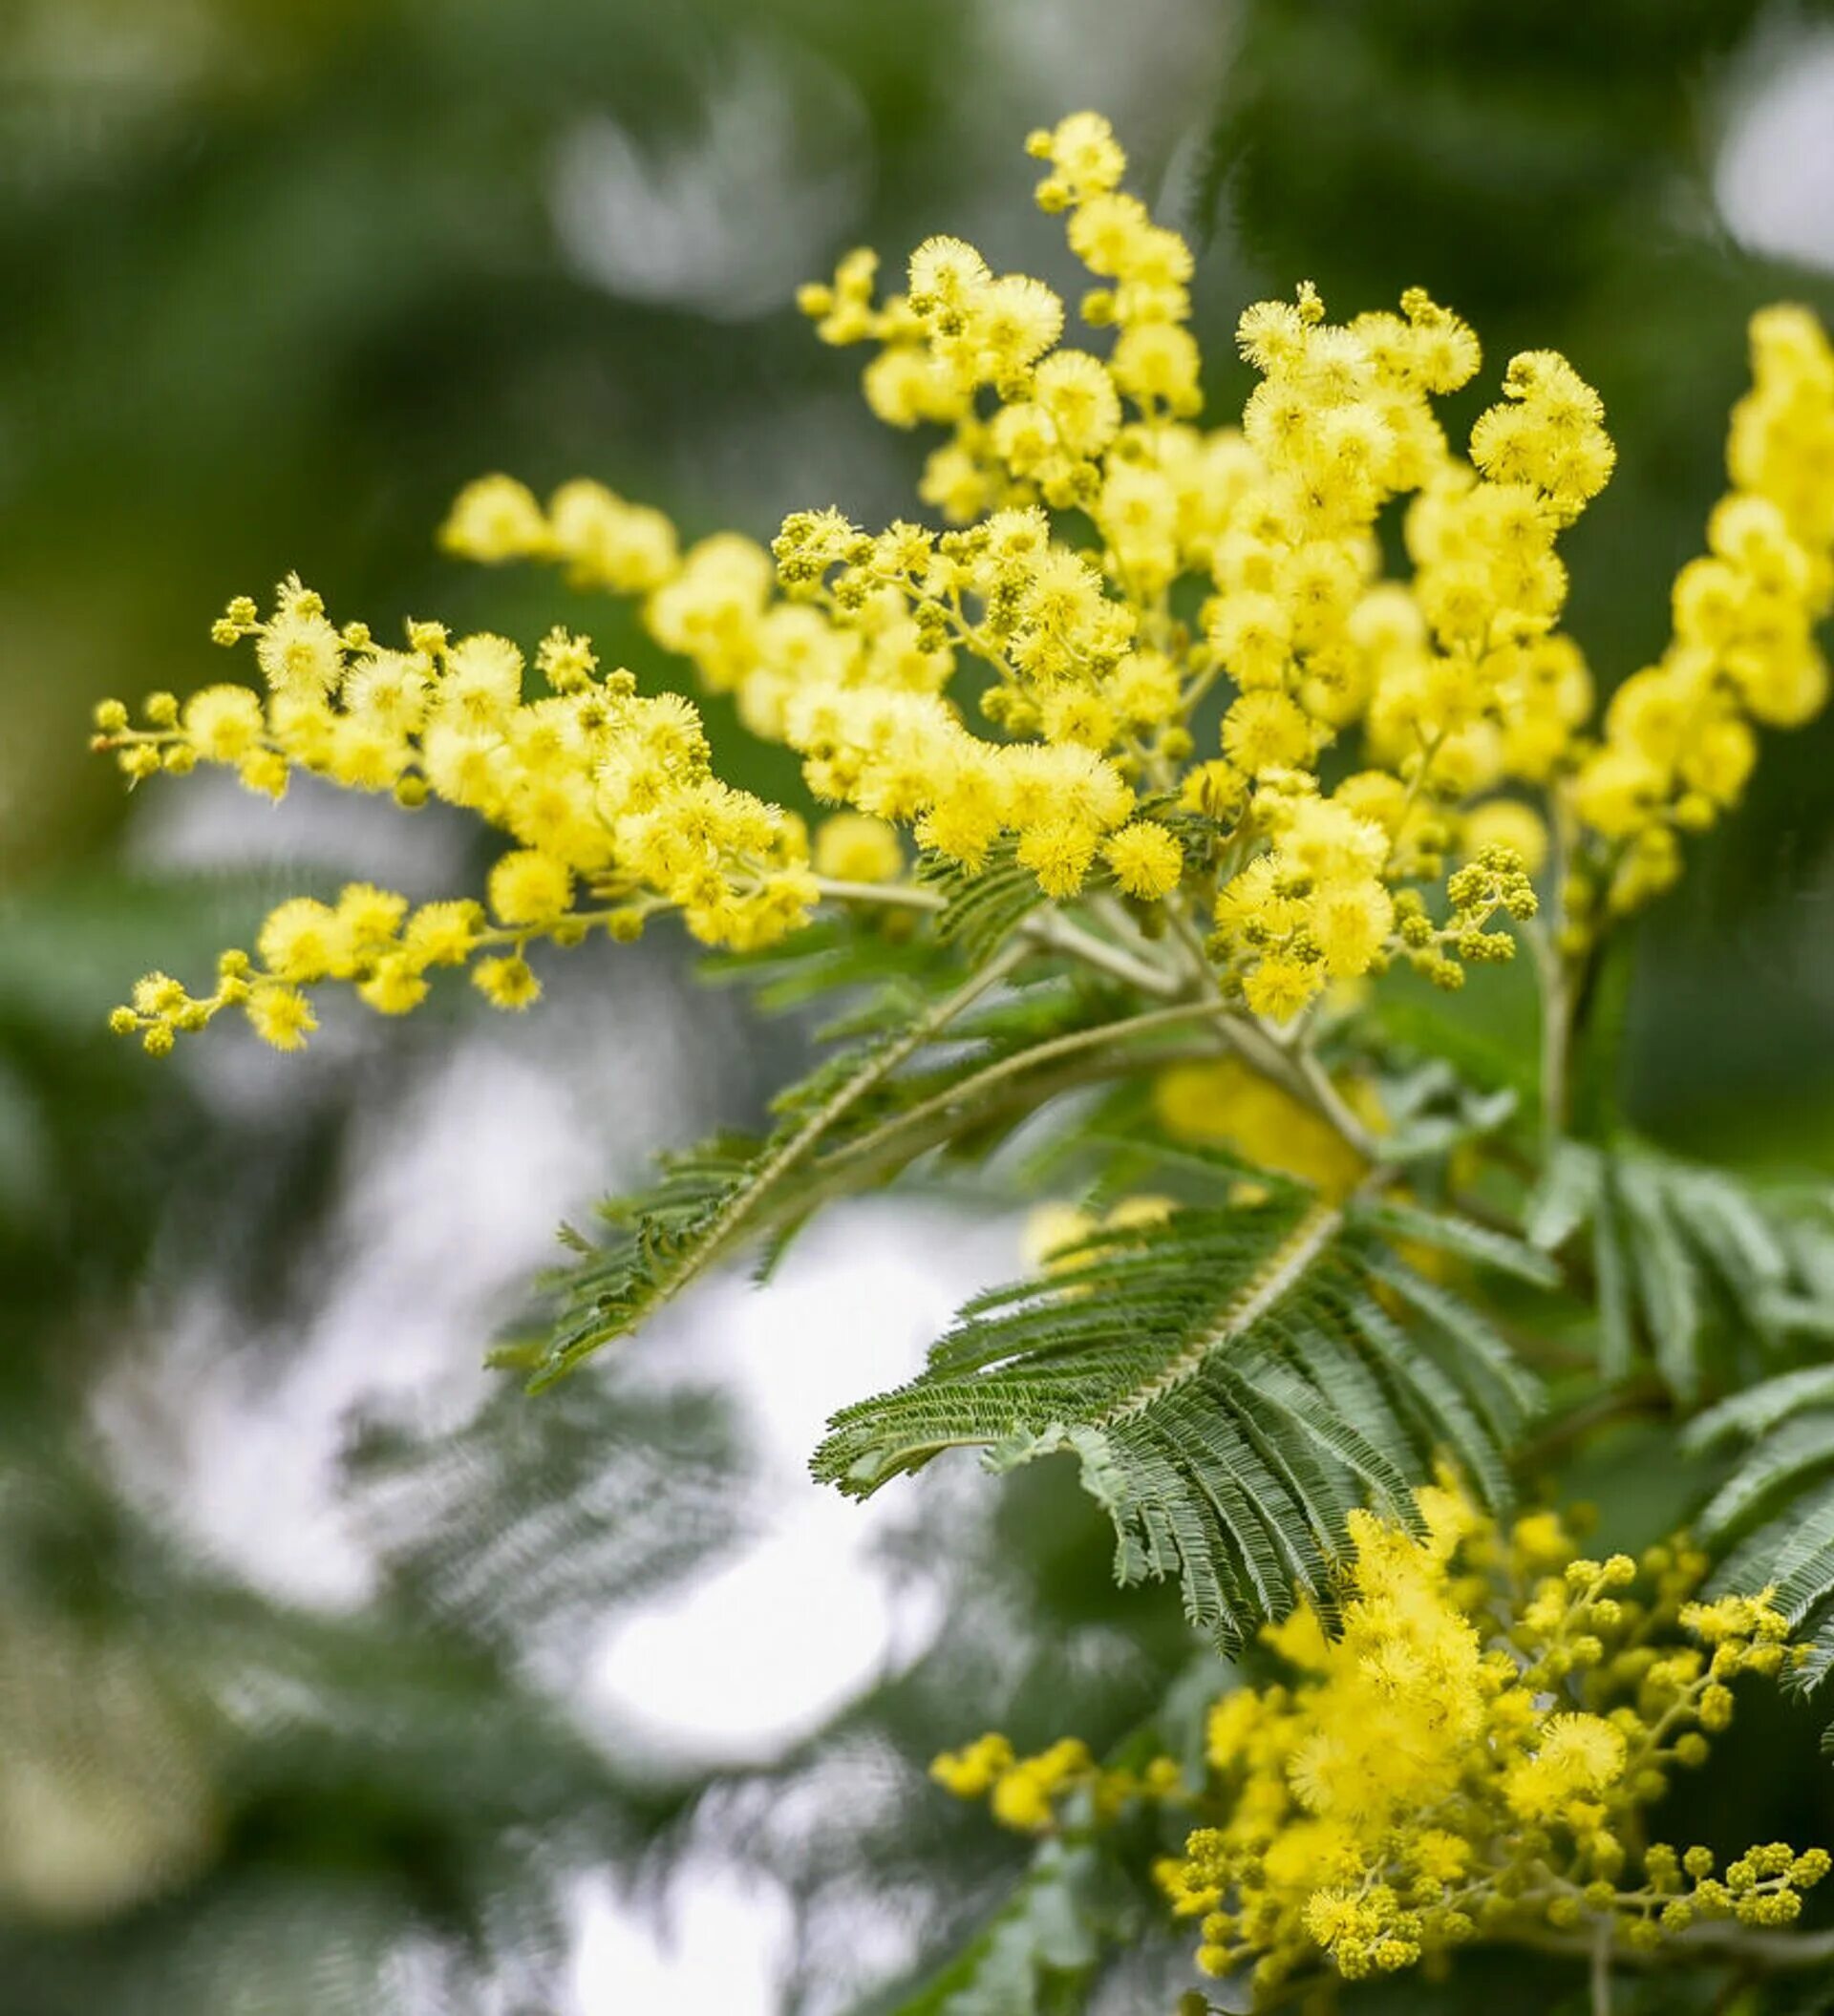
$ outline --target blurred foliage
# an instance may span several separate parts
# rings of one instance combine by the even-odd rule
[[[946,1622],[927,1653],[769,1767],[658,1781],[581,1722],[558,1682],[620,1605],[707,1560],[747,1517],[744,1439],[712,1400],[580,1380],[536,1408],[501,1395],[455,1428],[376,1419],[352,1438],[346,1491],[374,1586],[346,1610],[310,1609],[248,1585],[152,1508],[96,1423],[111,1380],[159,1376],[161,1341],[188,1294],[208,1289],[252,1354],[308,1335],[354,1121],[400,1097],[428,1037],[373,1034],[260,1095],[144,1063],[100,1031],[103,1010],[152,952],[203,956],[257,909],[258,872],[191,877],[124,865],[117,780],[82,755],[88,704],[102,691],[210,678],[204,626],[225,598],[297,566],[382,629],[411,609],[525,632],[565,619],[655,678],[638,632],[535,580],[463,575],[435,560],[430,530],[461,479],[502,465],[541,485],[587,470],[704,529],[838,494],[863,517],[890,511],[911,444],[884,438],[787,307],[789,286],[856,239],[896,246],[971,208],[990,159],[1013,212],[1022,204],[1011,132],[1055,113],[1101,11],[1040,6],[1022,29],[987,0],[857,8],[837,0],[17,0],[0,13],[0,1286],[11,1322],[0,1387],[0,2000],[25,2015],[557,2008],[565,1992],[568,1885],[586,1870],[650,1878],[716,1848],[781,1879],[803,1929],[784,2008],[891,2010],[928,1977],[860,1949],[862,1914],[883,1907],[915,1951],[937,1956],[988,1921],[1023,1873],[1013,1847],[927,1791],[921,1759],[983,1717],[1028,1744],[1073,1725],[1099,1748],[1151,1714],[1190,1652],[1171,1600],[1110,1587],[1107,1536],[1069,1480],[1047,1472],[924,1502],[892,1570],[934,1584]],[[1511,347],[1564,347],[1602,389],[1625,455],[1615,482],[1574,538],[1574,622],[1608,682],[1635,668],[1663,633],[1663,584],[1698,541],[1752,305],[1786,293],[1834,312],[1834,281],[1741,252],[1716,220],[1710,173],[1731,90],[1768,32],[1831,12],[1741,0],[1623,0],[1511,14],[1481,0],[1147,1],[1100,27],[1114,110],[1184,221],[1212,227],[1199,291],[1219,405],[1242,389],[1225,362],[1239,303],[1309,275],[1346,312],[1421,283]],[[1752,801],[1644,935],[1630,1028],[1631,1108],[1653,1139],[1761,1160],[1833,1164],[1830,719],[1769,747]],[[1765,1772],[1763,1757],[1812,1747],[1784,1708],[1748,1722],[1686,1824],[1712,1836],[1827,1836],[1827,1787]],[[1631,1429],[1592,1459],[1607,1526],[1633,1535],[1675,1482]],[[1510,1960],[1463,1990],[1498,2011],[1556,2007],[1572,1971]],[[767,1074],[721,1028],[718,1094],[742,1120]],[[1161,2005],[1151,1952],[1107,1985],[1112,2009]],[[1003,209],[981,235],[1007,260],[1033,243]],[[1397,2006],[1453,2005],[1411,1981]],[[767,755],[745,782],[789,788]]]

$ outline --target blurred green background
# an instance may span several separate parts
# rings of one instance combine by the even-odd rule
[[[1030,209],[1024,131],[1087,102],[1118,121],[1144,192],[1201,245],[1197,308],[1219,416],[1245,390],[1228,337],[1241,304],[1310,276],[1345,314],[1421,284],[1477,322],[1494,366],[1515,347],[1559,346],[1603,392],[1622,453],[1617,478],[1570,541],[1574,626],[1609,683],[1660,647],[1671,573],[1698,545],[1753,306],[1784,295],[1834,311],[1834,8],[1733,0],[1622,0],[1514,11],[1482,0],[7,0],[0,24],[0,2013],[415,2012],[883,2009],[995,1900],[1011,1854],[924,1792],[921,1760],[983,1723],[1106,1739],[1152,1706],[1189,1650],[1165,1602],[1109,1590],[1106,1538],[1064,1476],[1001,1489],[944,1475],[882,1518],[808,1504],[795,1461],[825,1410],[870,1385],[863,1331],[904,1305],[910,1333],[1012,1259],[1010,1230],[873,1213],[806,1256],[774,1320],[714,1297],[668,1326],[642,1362],[530,1407],[484,1382],[479,1351],[557,1220],[669,1140],[754,1113],[799,1038],[698,992],[671,946],[569,964],[540,1016],[485,1027],[456,1001],[401,1029],[339,1017],[302,1064],[228,1036],[161,1069],[100,1032],[108,1006],[155,960],[195,974],[275,896],[361,871],[425,892],[469,886],[475,842],[460,825],[298,791],[277,811],[200,778],[126,796],[84,746],[93,702],[223,675],[204,632],[223,602],[294,569],[381,631],[410,612],[531,636],[569,621],[652,680],[670,677],[620,613],[543,579],[466,573],[436,555],[431,531],[461,480],[501,467],[542,485],[589,473],[704,531],[833,499],[868,522],[906,510],[920,446],[871,425],[846,358],[815,346],[787,300],[846,246],[959,231],[1004,264],[1068,279],[1056,225]],[[1753,796],[1641,930],[1626,1089],[1638,1122],[1672,1144],[1824,1174],[1834,1167],[1834,718],[1769,745]],[[1599,1492],[1626,1533],[1670,1515],[1686,1485],[1627,1445],[1600,1466]],[[794,783],[713,710],[723,769],[778,791]],[[1156,2006],[1168,1962],[1151,1951],[1105,1989],[1104,2009]],[[1751,1786],[1720,1796],[1726,1834],[1787,1831]],[[1491,2008],[1550,2005],[1520,1968],[1479,1989]]]

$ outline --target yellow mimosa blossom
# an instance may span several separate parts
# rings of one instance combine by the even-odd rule
[[[934,1760],[932,1777],[1038,1844],[1037,1867],[978,1948],[1000,1956],[1060,1910],[1088,1944],[1065,1871],[1159,1830],[1158,1885],[1231,2006],[1335,2008],[1338,1987],[1509,1940],[1584,1959],[1603,2007],[1612,1966],[1676,1939],[1743,1974],[1796,1917],[1828,1856],[1762,1843],[1728,1866],[1649,1839],[1652,1813],[1734,1717],[1736,1680],[1834,1668],[1824,1422],[1830,1273],[1811,1213],[1626,1137],[1613,1118],[1607,934],[1680,875],[1689,840],[1738,806],[1771,732],[1802,727],[1829,697],[1817,626],[1834,606],[1834,345],[1806,308],[1767,308],[1749,326],[1753,384],[1731,416],[1725,494],[1671,591],[1668,642],[1651,665],[1592,666],[1568,629],[1566,535],[1606,487],[1619,454],[1583,364],[1541,348],[1486,362],[1475,330],[1418,288],[1336,320],[1312,283],[1242,308],[1233,338],[1252,384],[1238,413],[1218,414],[1191,323],[1198,254],[1126,187],[1126,153],[1100,115],[1079,111],[1026,140],[1082,285],[1067,293],[937,232],[895,266],[855,248],[798,299],[821,343],[859,349],[867,408],[921,443],[912,516],[871,526],[817,500],[762,541],[732,530],[686,540],[662,511],[581,477],[542,497],[501,472],[461,490],[438,535],[451,557],[554,567],[574,589],[615,598],[679,672],[653,692],[566,626],[531,640],[416,619],[383,638],[290,574],[265,604],[238,595],[210,629],[245,676],[97,708],[95,743],[134,788],[211,766],[270,801],[294,780],[466,813],[491,838],[476,885],[423,902],[367,879],[288,895],[201,987],[149,972],[110,1021],[159,1057],[232,1008],[274,1049],[304,1047],[340,989],[382,1016],[414,1012],[454,968],[497,1010],[530,1008],[557,952],[661,926],[726,953],[770,1006],[845,992],[831,1051],[750,1134],[723,1133],[608,1210],[543,1327],[501,1353],[547,1385],[753,1244],[781,1242],[826,1202],[917,1171],[989,1165],[978,1199],[1066,1190],[1031,1220],[1026,1280],[977,1296],[906,1385],[838,1413],[815,1472],[858,1495],[969,1446],[997,1470],[1069,1452],[1118,1532],[1117,1578],[1178,1577],[1190,1622],[1242,1654],[1235,1683],[1172,1748],[1144,1729],[1106,1763],[1073,1737],[1025,1755],[995,1732]],[[1712,1560],[1692,1539],[1592,1560],[1552,1511],[1498,1521],[1512,1476],[1609,1419],[1728,1396],[1690,1432],[1756,1442],[1699,1522],[1755,1594],[1704,1596]],[[1468,1028],[1416,984],[1455,991],[1527,944],[1537,1031]],[[796,808],[734,787],[691,690],[793,761]],[[1551,1336],[1519,1314],[1532,1289],[1567,1298]],[[1739,1382],[1797,1348],[1776,1401]],[[1524,1424],[1549,1397],[1565,1413],[1528,1442]]]
[[[1648,899],[1679,871],[1679,840],[1738,800],[1757,753],[1756,728],[1800,725],[1823,705],[1828,681],[1811,629],[1834,594],[1834,351],[1805,310],[1770,308],[1753,321],[1754,389],[1733,416],[1730,492],[1675,586],[1674,645],[1618,688],[1600,722],[1581,648],[1560,626],[1567,582],[1557,541],[1606,483],[1615,459],[1597,393],[1554,351],[1513,356],[1461,450],[1435,407],[1483,369],[1475,332],[1421,291],[1338,323],[1312,286],[1243,311],[1236,341],[1258,379],[1236,424],[1206,425],[1190,307],[1193,251],[1124,188],[1125,152],[1099,115],[1078,112],[1027,142],[1048,170],[1036,192],[1096,284],[1076,306],[948,234],[925,240],[888,293],[875,254],[856,250],[799,299],[825,343],[866,346],[865,398],[892,425],[941,429],[918,492],[949,528],[906,520],[873,532],[830,508],[793,512],[770,548],[728,532],[685,546],[663,515],[584,477],[541,499],[508,475],[482,477],[457,499],[440,536],[448,550],[483,562],[554,562],[579,586],[634,599],[650,634],[736,704],[749,731],[795,751],[822,820],[812,863],[801,820],[720,782],[693,704],[601,668],[588,641],[556,629],[527,661],[511,640],[418,622],[387,646],[289,578],[266,615],[239,597],[215,626],[222,643],[251,639],[262,685],[152,696],[140,726],[117,701],[98,711],[98,737],[132,781],[217,763],[274,797],[296,769],[414,806],[437,796],[476,813],[512,843],[462,955],[498,954],[486,996],[524,1006],[529,945],[605,930],[626,940],[669,911],[701,943],[744,949],[795,931],[821,902],[914,874],[904,842],[965,877],[1014,860],[1056,905],[1124,898],[1156,938],[1168,921],[1167,986],[1201,984],[1245,1013],[1297,1029],[1329,986],[1405,966],[1449,989],[1477,963],[1504,957],[1549,893],[1548,941],[1578,961],[1610,917]],[[419,997],[423,929],[309,956],[323,921],[291,911],[246,983],[344,980],[387,1012]],[[218,991],[116,1020],[164,1047],[245,992]],[[1410,571],[1386,578],[1377,520],[1398,500]]]
[[[1356,1980],[1401,1969],[1472,1940],[1529,1940],[1579,1926],[1638,1949],[1712,1918],[1758,1927],[1789,1924],[1830,1864],[1826,1853],[1771,1844],[1751,1850],[1716,1880],[1707,1851],[1648,1844],[1643,1817],[1677,1767],[1696,1766],[1732,1711],[1729,1680],[1743,1672],[1773,1676],[1790,1657],[1787,1624],[1767,1595],[1692,1601],[1705,1560],[1684,1543],[1600,1560],[1582,1559],[1556,1515],[1530,1514],[1507,1537],[1460,1491],[1436,1485],[1418,1493],[1412,1529],[1355,1512],[1342,1612],[1330,1625],[1306,1604],[1262,1633],[1288,1677],[1222,1694],[1207,1715],[1207,1784],[1193,1793],[1196,1822],[1183,1852],[1154,1871],[1174,1914],[1200,1921],[1199,1968],[1251,1984],[1258,2007],[1319,1973]],[[1077,1820],[1063,1792],[1100,1772],[1079,1746],[1057,1746],[1028,1761],[994,1736],[934,1768],[939,1782],[961,1797],[988,1796],[1000,1822],[1029,1833]],[[1515,1578],[1525,1555],[1540,1569],[1525,1585]]]

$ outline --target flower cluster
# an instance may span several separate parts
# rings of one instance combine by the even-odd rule
[[[1782,729],[1803,725],[1828,698],[1827,668],[1813,640],[1814,626],[1834,604],[1834,350],[1817,319],[1800,308],[1781,307],[1759,311],[1751,324],[1754,388],[1735,410],[1727,452],[1734,486],[1714,509],[1708,527],[1709,554],[1683,566],[1674,585],[1674,638],[1659,663],[1628,678],[1611,697],[1599,743],[1583,758],[1570,784],[1570,810],[1598,843],[1571,900],[1577,923],[1603,899],[1613,909],[1629,909],[1673,881],[1680,870],[1678,834],[1705,829],[1738,796],[1758,756],[1752,722]]]
[[[870,347],[865,399],[892,426],[943,428],[918,489],[944,524],[861,529],[835,509],[793,513],[771,547],[724,532],[685,546],[664,515],[584,479],[543,501],[507,475],[485,477],[459,495],[441,534],[448,550],[481,562],[547,561],[582,586],[637,600],[645,626],[762,736],[796,752],[811,796],[839,815],[811,869],[800,821],[717,781],[693,708],[599,671],[586,643],[556,631],[537,656],[546,691],[528,699],[514,646],[412,624],[403,650],[329,622],[316,597],[290,582],[265,621],[243,601],[218,626],[225,642],[252,636],[267,687],[154,697],[142,727],[110,702],[98,735],[133,779],[217,761],[274,796],[295,766],[412,804],[432,794],[474,810],[535,856],[520,915],[500,908],[493,999],[530,998],[525,944],[675,908],[703,942],[745,947],[795,927],[826,894],[899,881],[913,844],[967,877],[1017,862],[1052,901],[1102,905],[1106,930],[1149,941],[1170,932],[1192,982],[1252,1014],[1290,1023],[1333,984],[1407,964],[1445,987],[1515,943],[1491,918],[1528,919],[1556,839],[1554,936],[1572,948],[1674,872],[1675,837],[1736,799],[1755,752],[1750,723],[1799,724],[1821,706],[1827,679],[1810,634],[1834,584],[1834,353],[1802,310],[1769,310],[1753,325],[1757,385],[1733,420],[1733,490],[1675,588],[1675,646],[1616,694],[1597,733],[1587,662],[1560,625],[1567,585],[1556,541],[1607,482],[1614,458],[1597,393],[1553,351],[1516,355],[1461,453],[1434,406],[1481,370],[1473,330],[1417,289],[1390,310],[1333,323],[1312,286],[1244,312],[1237,341],[1259,378],[1237,425],[1208,426],[1189,313],[1190,248],[1120,186],[1126,159],[1104,119],[1078,113],[1028,143],[1049,169],[1036,192],[1095,283],[1077,307],[1091,346],[1067,341],[1071,310],[1053,289],[944,236],[915,249],[902,292],[879,293],[876,258],[856,251],[800,299],[823,341]],[[413,954],[399,934],[325,962],[310,977],[352,978],[375,1006],[409,1003]],[[122,1026],[168,1032],[209,1009],[168,987]],[[1397,512],[1412,571],[1387,580],[1378,530]]]
[[[410,623],[403,648],[380,646],[363,625],[334,626],[316,594],[289,578],[265,619],[245,598],[231,604],[214,634],[226,647],[251,637],[266,692],[232,684],[204,688],[183,704],[154,694],[138,728],[118,701],[97,710],[98,737],[131,778],[191,771],[200,763],[230,766],[250,788],[280,796],[295,768],[417,808],[432,797],[470,810],[518,842],[489,871],[487,901],[434,902],[412,911],[404,896],[364,884],[348,886],[334,905],[303,897],[282,903],[259,928],[256,955],[225,953],[214,992],[195,998],[168,975],[150,975],[113,1019],[121,1033],[139,1032],[156,1054],[232,1004],[278,1049],[296,1049],[317,1024],[304,984],[344,980],[376,1011],[402,1014],[425,998],[430,968],[470,963],[474,983],[495,1006],[520,1009],[541,992],[524,954],[533,939],[576,944],[593,928],[632,939],[654,911],[672,907],[703,943],[742,947],[763,944],[804,922],[816,901],[801,821],[714,777],[697,711],[679,695],[639,696],[628,671],[602,672],[587,641],[556,629],[538,649],[535,669],[545,690],[526,698],[524,655],[508,640],[486,633],[452,639],[438,624]],[[840,836],[839,850],[858,858],[863,836]]]
[[[1829,1858],[1775,1845],[1754,1849],[1716,1878],[1708,1851],[1645,1844],[1644,1812],[1664,1794],[1674,1769],[1698,1766],[1733,1714],[1732,1680],[1745,1672],[1775,1676],[1792,1657],[1785,1622],[1765,1597],[1695,1601],[1707,1560],[1682,1540],[1632,1558],[1581,1559],[1558,1518],[1539,1513],[1503,1534],[1455,1490],[1420,1492],[1418,1534],[1355,1513],[1347,1594],[1335,1635],[1307,1607],[1263,1634],[1290,1670],[1286,1682],[1224,1695],[1208,1718],[1206,1803],[1214,1814],[1157,1874],[1177,1913],[1201,1921],[1200,1965],[1214,1975],[1247,1973],[1263,1991],[1324,1964],[1349,1980],[1401,1968],[1473,1939],[1546,1938],[1580,1930],[1640,1949],[1712,1918],[1768,1927],[1791,1922]]]
[[[1200,1921],[1199,1966],[1211,1975],[1248,1978],[1266,1996],[1323,1968],[1350,1981],[1404,1968],[1472,1940],[1605,1938],[1642,1950],[1714,1920],[1769,1928],[1794,1922],[1804,1892],[1828,1873],[1829,1856],[1773,1843],[1753,1848],[1717,1875],[1711,1851],[1647,1842],[1643,1817],[1677,1768],[1698,1767],[1734,1712],[1730,1682],[1744,1672],[1775,1677],[1794,1656],[1784,1622],[1766,1596],[1695,1600],[1707,1560],[1682,1539],[1634,1559],[1584,1560],[1556,1516],[1535,1513],[1503,1533],[1455,1488],[1419,1492],[1418,1532],[1357,1512],[1343,1610],[1333,1635],[1308,1606],[1262,1634],[1291,1677],[1222,1696],[1207,1717],[1205,1783],[1193,1792],[1166,1758],[1141,1773],[1105,1773],[1080,1743],[1061,1742],[1028,1759],[996,1734],[936,1760],[931,1775],[958,1797],[989,1797],[996,1820],[1024,1832],[1111,1817],[1130,1798],[1195,1805],[1203,1822],[1154,1872],[1176,1915]],[[1095,1804],[1071,1810],[1066,1801],[1088,1789]]]
[[[986,1796],[997,1822],[1019,1833],[1042,1833],[1058,1823],[1070,1802],[1077,1800],[1095,1823],[1110,1819],[1130,1802],[1144,1799],[1170,1802],[1181,1797],[1183,1779],[1176,1759],[1162,1755],[1150,1759],[1142,1771],[1099,1766],[1080,1739],[1061,1739],[1034,1756],[1018,1756],[1005,1735],[989,1732],[959,1751],[940,1754],[930,1766],[930,1776],[948,1792],[966,1800]]]

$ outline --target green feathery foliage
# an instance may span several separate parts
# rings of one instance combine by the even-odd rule
[[[976,1297],[910,1385],[842,1411],[815,1460],[816,1475],[862,1496],[951,1447],[980,1447],[997,1471],[1062,1451],[1078,1456],[1084,1483],[1116,1522],[1120,1579],[1180,1574],[1190,1619],[1228,1643],[1302,1598],[1328,1601],[1328,1567],[1351,1507],[1369,1495],[1401,1517],[1436,1453],[1448,1451],[1488,1499],[1509,1495],[1501,1453],[1534,1402],[1531,1386],[1474,1307],[1408,1268],[1385,1243],[1378,1218],[1327,1204],[1303,1186],[1259,1176],[1222,1203],[1180,1209],[1162,1222],[1100,1232],[1057,1258],[1053,1273]]]
[[[1016,861],[1014,842],[1007,838],[992,849],[985,866],[975,875],[944,857],[927,854],[919,861],[916,880],[944,898],[945,907],[937,917],[936,933],[939,943],[956,944],[970,963],[985,960],[1043,901],[1035,876]]]
[[[969,1133],[983,1148],[1003,1115],[1010,1125],[1062,1090],[1140,1071],[1168,1053],[1161,1033],[1194,1036],[1215,1013],[1200,1002],[1128,1015],[1129,998],[1105,984],[1062,975],[1044,949],[1019,937],[946,993],[947,967],[911,970],[823,1031],[844,1045],[773,1102],[777,1125],[764,1136],[726,1134],[666,1160],[653,1187],[601,1207],[613,1234],[603,1245],[583,1244],[583,1263],[554,1281],[557,1311],[544,1348],[506,1347],[499,1361],[527,1368],[538,1389],[564,1375],[607,1344],[627,1335],[714,1265],[759,1239],[779,1241],[822,1201],[887,1178],[921,1156]],[[768,984],[797,990],[804,978],[767,968]],[[1002,982],[1010,985],[999,1000],[986,1000]],[[828,944],[822,961],[845,954]]]
[[[1697,1417],[1686,1431],[1685,1445],[1693,1454],[1736,1450],[1737,1461],[1698,1517],[1697,1533],[1705,1544],[1723,1555],[1714,1581],[1718,1588],[1732,1592],[1775,1585],[1775,1602],[1811,1653],[1792,1677],[1802,1690],[1815,1689],[1834,1672],[1834,1363],[1802,1367],[1736,1393]],[[1834,1751],[1834,1729],[1825,1742]]]
[[[1598,1310],[1598,1369],[1606,1379],[1624,1379],[1645,1358],[1678,1401],[1695,1401],[1706,1388],[1774,1367],[1791,1337],[1834,1337],[1834,1210],[1827,1193],[1760,1190],[1728,1172],[1678,1159],[1634,1140],[1619,1139],[1606,1149],[1565,1139],[1555,1148],[1529,1214],[1528,1237],[1546,1252],[1573,1251],[1589,1266]]]
[[[1071,2016],[1082,2009],[1105,1949],[1097,1922],[1105,1858],[1097,1842],[1050,1839],[1041,1845],[1021,1881],[987,1924],[938,1975],[896,2007],[895,2016]]]

